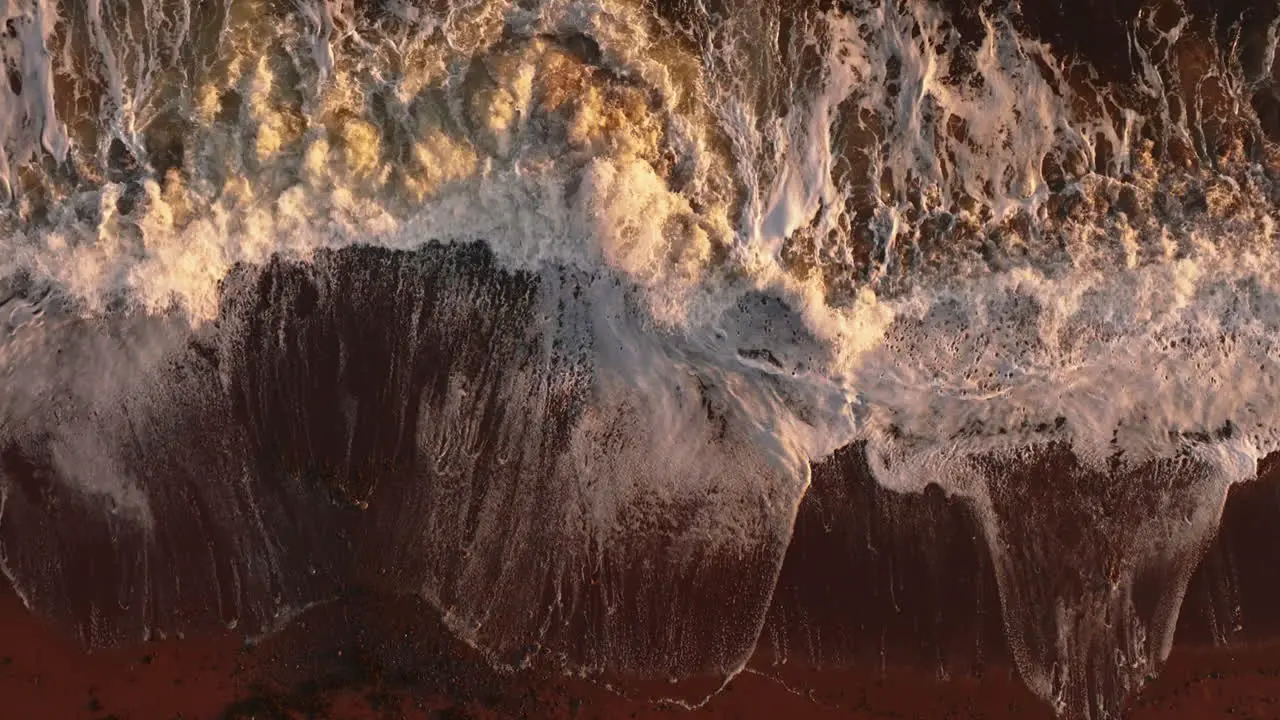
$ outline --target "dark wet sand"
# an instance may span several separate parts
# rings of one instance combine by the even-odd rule
[[[819,477],[804,508],[761,642],[750,668],[696,715],[723,718],[1051,718],[1051,714],[1010,671],[990,558],[966,508],[936,492],[901,497],[854,479],[836,488]],[[689,711],[616,694],[592,683],[529,672],[506,676],[494,673],[471,650],[445,633],[430,608],[418,600],[348,586],[338,600],[310,610],[279,634],[252,646],[230,630],[85,653],[70,634],[30,615],[9,591],[0,598],[0,693],[6,718],[189,719],[233,717],[404,718],[680,717]],[[1132,708],[1131,718],[1280,718],[1280,583],[1272,570],[1280,564],[1280,463],[1264,462],[1260,480],[1232,490],[1221,531],[1191,583],[1179,625],[1178,644],[1160,677],[1146,688]],[[854,478],[845,467],[833,477]]]
[[[452,657],[417,658],[417,654],[442,641],[424,626],[398,641],[377,633],[413,624],[412,616],[427,609],[405,600],[365,601],[315,610],[288,631],[251,649],[231,635],[205,635],[86,654],[68,637],[29,615],[11,594],[0,600],[0,695],[10,718],[111,718],[141,720],[304,717],[331,718],[674,718],[689,715],[689,711],[626,699],[586,682],[525,676],[499,678],[471,664],[461,650]],[[988,668],[981,677],[961,675],[945,680],[910,666],[824,670],[785,669],[770,675],[745,672],[695,716],[713,718],[1011,718],[1047,720],[1053,716],[1004,668]],[[1280,716],[1280,643],[1231,648],[1177,647],[1160,678],[1146,689],[1133,708],[1131,718],[1272,718]],[[403,663],[421,659],[425,668],[420,677],[407,677]],[[386,654],[370,657],[371,648]]]

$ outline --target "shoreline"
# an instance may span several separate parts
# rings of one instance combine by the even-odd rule
[[[924,717],[1049,718],[1053,716],[1012,671],[992,565],[972,514],[962,503],[933,489],[918,495],[897,495],[846,471],[838,489],[820,478],[804,505],[756,652],[746,670],[696,713],[708,717],[764,717],[788,711],[810,717],[871,718],[893,713]],[[279,632],[251,645],[232,631],[192,632],[183,637],[85,652],[69,633],[29,613],[10,589],[0,599],[0,689],[21,717],[148,719],[241,717],[269,711],[268,717],[616,717],[661,718],[688,715],[688,710],[623,697],[592,682],[531,670],[505,676],[490,669],[477,653],[451,637],[431,608],[418,598],[392,595],[386,587],[348,586],[338,600],[305,610]],[[1280,555],[1280,464],[1274,456],[1260,464],[1258,478],[1231,488],[1218,533],[1191,578],[1177,626],[1175,646],[1161,673],[1132,701],[1129,718],[1268,716],[1280,711],[1280,584],[1268,571]],[[801,648],[795,637],[822,638]]]
[[[656,720],[694,715],[707,718],[775,717],[779,713],[801,713],[800,717],[857,720],[890,717],[1002,718],[1050,720],[1052,714],[1007,667],[989,667],[979,676],[959,673],[945,680],[907,665],[834,669],[774,668],[772,673],[751,667],[697,712],[625,698],[587,681],[528,673],[504,677],[474,667],[474,658],[437,658],[426,667],[447,672],[413,678],[402,675],[419,652],[445,641],[423,626],[387,655],[370,656],[393,639],[376,634],[380,625],[398,625],[424,606],[402,598],[355,605],[340,602],[328,613],[304,614],[295,625],[252,648],[230,634],[202,634],[89,653],[82,652],[71,638],[29,614],[9,591],[0,598],[0,626],[4,629],[0,661],[0,689],[13,716],[142,720],[317,717],[356,720],[390,718],[631,718]],[[1280,710],[1280,641],[1234,647],[1176,646],[1161,675],[1139,694],[1126,717],[1136,720],[1229,717],[1268,717]]]

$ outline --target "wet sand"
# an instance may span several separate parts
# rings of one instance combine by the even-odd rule
[[[816,476],[813,496],[806,502],[761,642],[749,669],[695,715],[718,718],[793,717],[834,718],[1051,718],[1051,712],[1024,687],[1010,668],[990,560],[966,508],[936,492],[901,497],[852,476],[846,467],[832,477],[846,478],[838,506],[836,489]],[[497,674],[473,651],[450,637],[424,602],[363,587],[345,587],[337,600],[312,608],[275,636],[251,645],[233,631],[208,632],[86,653],[71,634],[29,614],[10,591],[0,597],[0,690],[6,717],[158,720],[227,717],[432,718],[668,718],[689,715],[685,709],[620,695],[590,682],[531,672]],[[1129,718],[1276,717],[1280,715],[1280,587],[1272,572],[1280,546],[1280,463],[1266,462],[1259,481],[1234,488],[1225,510],[1223,527],[1191,583],[1170,662],[1134,703]]]
[[[676,718],[691,715],[710,718],[1008,718],[1047,720],[1053,716],[1006,668],[988,668],[980,677],[961,675],[945,680],[908,666],[744,673],[707,706],[695,712],[628,699],[583,681],[528,676],[500,677],[473,666],[463,650],[452,657],[419,658],[416,654],[441,641],[425,626],[398,640],[374,634],[386,624],[413,624],[412,613],[427,610],[411,602],[390,600],[328,607],[304,616],[296,626],[254,648],[231,635],[202,635],[86,654],[65,634],[32,617],[10,593],[0,603],[0,697],[4,697],[6,717],[157,720],[219,718]],[[1280,715],[1280,643],[1233,648],[1177,647],[1161,676],[1137,699],[1130,718],[1272,718]],[[404,664],[422,659],[422,673],[415,678]]]
[[[674,718],[691,714],[685,709],[629,699],[587,682],[529,674],[503,677],[487,671],[463,648],[453,648],[452,656],[421,656],[450,643],[416,616],[430,610],[411,600],[386,598],[355,600],[312,611],[285,632],[251,648],[232,635],[202,635],[86,654],[64,634],[27,614],[15,597],[7,594],[0,604],[0,625],[3,629],[0,692],[12,717],[155,719],[249,717],[381,718],[386,717]],[[768,674],[748,670],[696,715],[712,718],[780,717],[847,718],[902,717],[995,717],[1046,718],[1051,717],[1006,670],[941,682],[916,669],[904,668],[857,668],[835,671],[790,671]]]

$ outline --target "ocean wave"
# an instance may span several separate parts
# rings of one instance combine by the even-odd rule
[[[3,527],[44,542],[4,548],[5,570],[32,605],[83,618],[55,597],[76,566],[53,538],[69,502],[115,551],[116,607],[85,632],[99,640],[166,623],[167,601],[236,579],[215,615],[260,618],[313,601],[316,538],[288,507],[375,508],[379,483],[402,478],[387,551],[405,588],[430,599],[458,634],[506,665],[519,666],[534,646],[579,670],[683,676],[711,670],[732,677],[752,654],[813,463],[857,445],[882,485],[906,492],[934,484],[976,508],[993,554],[1019,670],[1062,713],[1109,713],[1167,653],[1187,572],[1177,573],[1155,609],[1127,603],[1144,562],[1194,567],[1231,484],[1252,478],[1259,458],[1278,449],[1280,130],[1275,125],[1280,17],[1260,4],[1231,19],[1176,5],[1140,7],[1126,33],[1126,63],[1045,29],[1040,9],[918,1],[797,4],[574,0],[441,2],[10,2],[0,8],[7,84],[0,84],[0,352]],[[1112,480],[1070,497],[1070,512],[1094,512],[1098,544],[1123,517],[1136,559],[1083,563],[1071,572],[1108,576],[1100,590],[1041,598],[1024,555],[1001,545],[1021,508],[1019,488],[990,462],[1029,462],[1050,447],[1069,447],[1084,469]],[[173,519],[196,514],[213,558],[178,590],[147,574],[161,556],[181,557]],[[662,591],[735,566],[747,567],[718,618]],[[1086,617],[1098,606],[1127,617],[1121,634],[1103,632]],[[1054,640],[1039,636],[1042,604],[1055,602]],[[1142,488],[1144,513],[1130,514],[1125,488]],[[1117,657],[1095,676],[1073,669]]]

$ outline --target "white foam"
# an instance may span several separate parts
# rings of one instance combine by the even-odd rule
[[[0,7],[0,63],[7,74],[4,82],[0,82],[0,202],[7,202],[11,197],[15,174],[21,166],[34,161],[41,152],[46,152],[61,163],[67,156],[69,142],[64,124],[58,120],[54,109],[53,86],[53,60],[50,42],[55,29],[57,13],[42,0],[6,0]],[[16,78],[19,86],[14,88],[10,78]]]
[[[1092,459],[1166,457],[1196,437],[1238,433],[1264,454],[1274,449],[1277,276],[1274,211],[1265,175],[1238,163],[1235,177],[1175,172],[1128,145],[1144,120],[1130,111],[1116,119],[1082,113],[1063,64],[1043,45],[1020,37],[1003,17],[987,17],[970,78],[953,73],[961,40],[932,5],[881,5],[845,15],[803,15],[789,41],[792,55],[825,55],[820,72],[796,70],[784,120],[763,121],[777,106],[742,97],[744,84],[765,82],[709,52],[699,75],[678,64],[679,41],[660,39],[638,8],[563,1],[529,11],[499,4],[467,10],[527,37],[485,54],[476,49],[498,35],[451,34],[462,16],[400,18],[407,27],[443,27],[442,106],[429,95],[388,94],[385,118],[366,119],[383,59],[356,30],[356,20],[305,4],[297,23],[248,14],[240,34],[312,47],[297,71],[317,88],[312,101],[281,80],[256,43],[242,42],[188,89],[155,87],[157,65],[139,55],[130,74],[111,58],[109,32],[125,20],[90,7],[85,32],[100,51],[112,132],[141,144],[130,109],[141,92],[174,93],[197,108],[233,90],[246,99],[238,118],[219,118],[216,106],[197,112],[182,174],[103,183],[99,189],[56,198],[45,224],[18,224],[6,240],[7,273],[34,272],[96,313],[123,294],[148,312],[181,308],[198,323],[217,313],[219,281],[235,264],[359,243],[411,249],[428,240],[486,243],[509,268],[533,270],[553,265],[613,273],[640,290],[655,324],[701,345],[709,360],[735,372],[755,372],[740,350],[769,350],[785,401],[752,410],[760,427],[790,428],[798,455],[815,459],[849,442],[895,434],[919,449],[934,446],[986,451],[1057,438]],[[38,4],[23,9],[23,37],[8,50],[34,79],[8,123],[42,127],[48,151],[66,154],[49,94],[51,16]],[[1126,182],[1084,174],[1053,198],[1040,172],[1046,157],[1093,165],[1099,135],[1117,149],[1111,172],[1134,171]],[[731,310],[754,292],[777,296],[796,311],[762,325]],[[544,37],[585,33],[599,41],[607,73],[585,65]],[[1192,217],[1157,212],[1159,197],[1203,192],[1211,212]],[[722,41],[745,44],[763,15],[725,20]],[[399,35],[396,56],[442,41],[418,32]],[[866,232],[852,225],[855,211],[873,203]],[[925,221],[964,230],[931,237]],[[708,97],[705,110],[687,102],[700,85]],[[482,76],[467,76],[472,56],[484,58]],[[858,257],[855,230],[874,240]],[[985,260],[963,246],[968,241],[987,246]],[[1052,205],[1075,194],[1074,210]],[[795,252],[809,271],[793,272]],[[30,138],[19,159],[34,157]],[[859,287],[851,296],[832,282]]]

